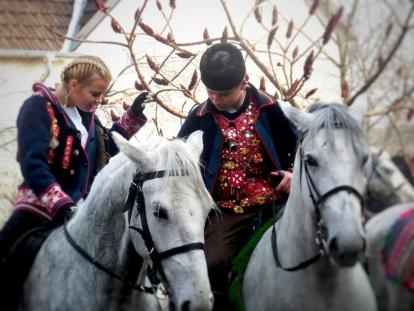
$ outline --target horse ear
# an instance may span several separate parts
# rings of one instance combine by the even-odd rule
[[[289,102],[278,100],[277,102],[279,106],[288,119],[289,119],[299,128],[297,129],[303,130],[308,129],[310,125],[313,118],[311,114],[296,108],[292,106]]]
[[[150,160],[147,155],[142,149],[135,146],[123,137],[118,133],[114,132],[111,132],[112,136],[115,142],[115,143],[122,153],[124,154],[130,159],[135,162],[137,162],[140,167],[144,167],[145,163],[150,163]]]
[[[203,150],[203,132],[200,130],[198,130],[194,132],[190,134],[190,135],[187,139],[186,143],[192,146],[198,158],[200,157]]]

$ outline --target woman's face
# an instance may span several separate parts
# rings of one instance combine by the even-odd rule
[[[96,74],[94,74],[91,78],[89,83],[85,85],[80,84],[77,80],[72,80],[69,84],[69,104],[77,107],[81,110],[87,112],[91,111],[94,106],[101,103],[109,85],[109,82],[104,80],[103,78]]]

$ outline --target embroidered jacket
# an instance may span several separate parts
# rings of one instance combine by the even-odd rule
[[[50,89],[40,84],[33,85],[34,95],[26,100],[20,110],[17,121],[18,135],[18,153],[17,157],[24,180],[19,187],[18,196],[15,208],[27,210],[50,220],[54,218],[60,207],[69,203],[75,203],[87,196],[93,180],[98,171],[108,162],[110,157],[116,154],[118,150],[110,134],[111,131],[115,131],[128,139],[140,129],[146,122],[145,116],[139,117],[134,115],[130,109],[109,129],[105,128],[93,112],[79,112],[82,118],[82,122],[88,131],[88,138],[84,148],[81,144],[81,135],[60,105]]]
[[[253,85],[249,84],[246,95],[254,105],[258,111],[256,119],[254,121],[254,130],[258,138],[266,156],[269,160],[270,171],[277,170],[287,170],[293,166],[297,137],[297,132],[296,128],[286,117],[283,113],[275,100],[268,95],[256,89]],[[218,179],[222,161],[224,139],[222,131],[216,121],[215,114],[219,113],[209,99],[202,104],[194,108],[189,114],[177,136],[180,137],[185,137],[197,130],[202,130],[204,133],[203,138],[204,148],[201,156],[201,160],[204,182],[208,190],[213,193]]]

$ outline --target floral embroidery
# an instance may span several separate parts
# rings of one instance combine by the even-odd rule
[[[265,153],[254,127],[258,112],[254,105],[250,103],[246,111],[235,120],[229,120],[220,114],[215,115],[216,121],[223,135],[224,141],[221,165],[218,178],[218,182],[214,190],[214,195],[217,199],[218,206],[231,209],[238,214],[243,213],[248,206],[268,204],[272,201],[272,189],[267,179],[269,168],[265,159]]]

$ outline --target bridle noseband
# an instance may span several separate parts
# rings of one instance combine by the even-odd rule
[[[130,223],[134,202],[137,202],[137,213],[136,217],[140,216],[142,228],[143,229],[129,225],[129,228],[139,233],[143,239],[149,256],[153,264],[154,274],[160,274],[163,279],[165,280],[164,274],[162,268],[161,261],[167,258],[194,250],[204,250],[204,243],[200,242],[190,243],[169,249],[165,251],[161,252],[158,251],[153,240],[148,224],[145,208],[145,202],[142,188],[144,182],[152,179],[172,176],[187,176],[190,174],[185,170],[181,170],[181,172],[169,172],[165,170],[142,174],[137,171],[133,177],[133,181],[130,186],[128,196],[123,208],[124,212],[128,211],[128,218]]]
[[[306,133],[305,131],[302,136],[299,146],[300,160],[300,176],[302,176],[303,166],[304,168],[306,181],[315,212],[315,220],[317,228],[315,241],[319,248],[319,252],[311,258],[292,267],[282,267],[277,251],[277,242],[275,224],[273,225],[271,238],[273,255],[277,267],[290,272],[303,269],[319,260],[322,256],[326,256],[328,254],[327,247],[327,230],[322,217],[320,207],[330,196],[342,191],[346,191],[356,196],[361,203],[361,209],[363,205],[363,197],[355,188],[349,185],[342,185],[332,188],[321,196],[312,178],[307,163],[304,159],[304,154],[302,146],[303,139]]]

